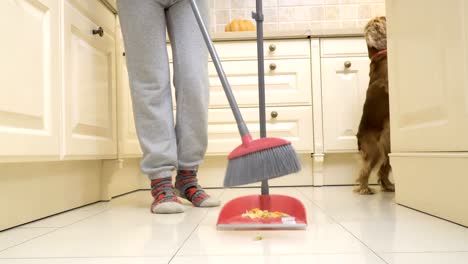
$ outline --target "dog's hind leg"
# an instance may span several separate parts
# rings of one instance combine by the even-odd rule
[[[389,174],[391,170],[391,165],[390,165],[388,157],[386,157],[380,168],[378,173],[379,181],[383,191],[388,192],[393,192],[395,191],[395,187],[393,183],[389,180]]]
[[[384,156],[384,160],[378,172],[379,182],[381,185],[383,191],[389,192],[393,192],[395,191],[395,187],[393,183],[389,180],[389,174],[391,170],[391,167],[388,155],[390,151],[390,131],[389,124],[388,120],[385,124],[384,129],[381,135],[379,142],[379,144],[382,150]]]
[[[362,165],[357,182],[360,184],[354,191],[359,193],[365,195],[373,194],[374,192],[370,187],[369,189],[368,183],[369,177],[372,171],[379,161],[381,156],[381,153],[379,149],[376,141],[371,134],[362,140],[360,153],[362,158]]]

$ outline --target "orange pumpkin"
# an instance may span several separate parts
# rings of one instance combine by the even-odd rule
[[[255,27],[253,23],[249,20],[235,19],[230,23],[225,26],[225,32],[229,32],[246,31],[255,31]]]

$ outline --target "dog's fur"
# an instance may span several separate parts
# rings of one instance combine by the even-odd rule
[[[372,194],[373,190],[369,188],[368,183],[369,176],[374,168],[381,163],[378,173],[379,181],[384,191],[395,191],[394,185],[389,179],[389,174],[391,170],[388,155],[390,151],[389,99],[388,88],[387,55],[383,54],[378,56],[371,61],[369,74],[370,80],[365,102],[363,108],[363,112],[357,135],[358,143],[358,147],[362,160],[362,166],[358,180],[359,187],[355,190],[361,194]],[[365,36],[368,48],[368,54],[370,59],[380,51],[386,49],[386,17],[376,17],[368,22],[365,28]]]

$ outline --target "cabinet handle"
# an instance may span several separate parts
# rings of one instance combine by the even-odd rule
[[[270,70],[273,71],[277,68],[277,65],[275,63],[271,63],[269,66]]]
[[[345,61],[344,66],[346,68],[350,68],[352,65],[353,64],[349,61]]]
[[[102,27],[97,28],[99,29],[93,29],[92,32],[93,35],[99,35],[101,38],[104,34],[104,31]]]
[[[278,112],[277,111],[273,111],[272,110],[271,115],[272,118],[276,118],[278,116]]]
[[[276,45],[274,44],[270,44],[269,47],[270,52],[274,52],[276,49]]]
[[[126,56],[126,53],[124,52],[123,51],[122,56]]]

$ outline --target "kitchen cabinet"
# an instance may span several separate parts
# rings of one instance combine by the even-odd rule
[[[468,211],[466,207],[468,200],[468,178],[466,177],[468,168],[468,86],[468,45],[465,37],[468,31],[468,6],[464,0],[458,0],[442,2],[433,0],[419,1],[389,0],[387,4],[388,22],[388,32],[392,37],[388,41],[390,121],[392,149],[390,157],[396,186],[396,202],[406,206],[468,227]],[[418,8],[423,3],[424,9]]]
[[[298,153],[313,153],[313,125],[311,73],[310,39],[296,39],[294,40],[265,40],[265,91],[267,122],[267,136],[272,137],[280,137],[290,141]],[[255,41],[222,42],[216,42],[224,69],[244,119],[254,138],[259,138],[258,85],[258,71]],[[224,155],[228,153],[241,143],[236,125],[214,65],[210,61],[209,70],[210,100],[208,122],[208,155]]]
[[[370,61],[367,55],[367,46],[363,38],[326,38],[321,40],[321,80],[322,106],[324,153],[343,152],[357,152],[357,141],[356,136],[362,112],[369,80],[369,67]]]
[[[2,53],[0,64],[0,161],[49,160],[58,160],[60,155],[60,71],[59,36],[60,21],[59,12],[59,2],[54,0],[38,0],[32,1],[18,0],[16,1],[0,1],[0,29]]]
[[[268,136],[283,137],[291,141],[298,152],[309,153],[313,151],[312,101],[310,54],[309,40],[305,39],[270,41],[265,42],[266,51],[265,72],[267,115],[271,118],[271,112],[275,111],[279,116],[268,120]],[[214,42],[221,58],[223,67],[242,113],[254,137],[258,137],[258,85],[256,51],[256,41],[248,41],[226,42]],[[208,144],[207,155],[224,155],[240,144],[240,139],[234,119],[223,89],[213,63],[209,61],[209,82],[210,94],[208,124]],[[119,157],[141,157],[141,150],[139,146],[135,127],[126,69],[125,60],[121,59],[119,63]],[[168,51],[172,78],[171,48],[168,43]],[[122,48],[118,53],[123,53],[123,45],[119,44]],[[172,85],[172,93],[174,98],[174,89]],[[122,43],[121,37],[117,42]],[[246,52],[238,52],[242,49]],[[176,105],[174,100],[174,111]]]
[[[63,150],[65,159],[88,158],[114,158],[117,154],[116,121],[116,78],[115,55],[116,46],[114,33],[115,21],[115,16],[102,5],[96,5],[94,9],[89,9],[87,13],[82,11],[84,7],[80,4],[87,2],[69,1],[64,1],[64,70],[63,119],[64,131]],[[107,15],[108,19],[98,19]]]
[[[0,22],[5,26],[0,29],[1,36],[9,36],[2,40],[2,50],[6,51],[0,64],[0,118],[0,161],[28,161],[37,160],[46,161],[66,159],[92,159],[115,158],[117,153],[116,118],[115,15],[99,1],[91,0],[79,1],[75,0],[57,1],[45,0],[19,1],[1,1],[0,6]]]

